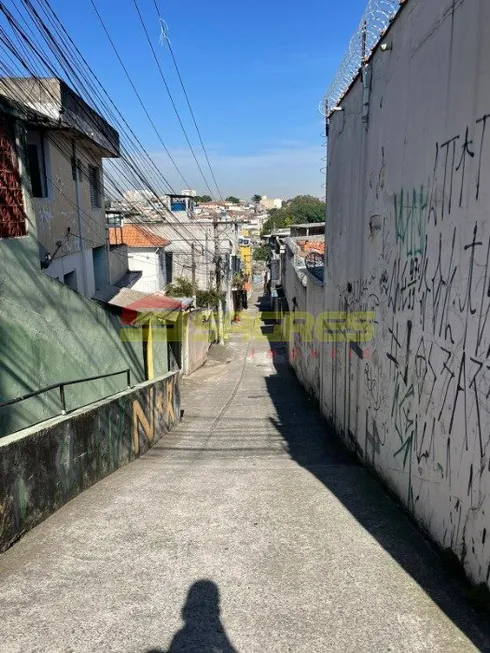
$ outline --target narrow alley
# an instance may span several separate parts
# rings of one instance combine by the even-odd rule
[[[194,651],[286,652],[353,651],[452,651],[489,650],[488,631],[463,598],[461,586],[445,572],[437,555],[373,478],[338,445],[312,403],[301,391],[279,344],[272,349],[266,339],[250,340],[235,332],[227,346],[229,356],[215,360],[184,381],[182,403],[185,413],[182,423],[142,457],[96,484],[38,526],[0,557],[0,650],[4,653],[46,651],[50,653]],[[255,294],[249,311],[258,317],[258,298]]]

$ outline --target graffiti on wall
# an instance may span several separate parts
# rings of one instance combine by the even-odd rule
[[[166,428],[176,422],[176,418],[174,402],[175,379],[169,379],[166,384],[153,386],[148,392],[145,397],[144,407],[138,398],[134,399],[132,405],[132,431],[133,453],[139,456],[141,438],[144,438],[148,444],[152,443],[156,435],[161,435]]]
[[[75,413],[39,426],[39,431],[20,439],[16,439],[4,447],[5,464],[1,470],[0,497],[0,551],[5,550],[22,534],[85,489],[148,450],[151,445],[171,429],[180,417],[179,376],[175,373],[157,381],[86,407]],[[22,457],[22,466],[17,462]]]
[[[351,360],[338,354],[331,364],[331,407],[346,436],[352,416],[362,405],[366,428],[356,435],[366,461],[391,478],[411,509],[427,522],[437,520],[440,541],[458,552],[462,560],[470,549],[476,557],[484,544],[467,525],[478,522],[484,510],[490,487],[490,225],[487,217],[489,198],[487,181],[490,171],[490,114],[483,114],[456,134],[434,144],[430,177],[391,195],[385,192],[379,239],[368,242],[373,251],[365,278],[350,281],[348,289],[339,288],[339,308],[350,311],[376,311],[375,329],[370,358],[359,357],[357,372],[362,378],[357,392]],[[490,579],[490,550],[487,551],[486,578]]]

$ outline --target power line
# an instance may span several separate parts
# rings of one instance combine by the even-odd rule
[[[83,62],[86,69],[89,66],[83,56],[77,48],[73,41],[64,28],[60,22],[58,18],[50,6],[48,0],[44,0],[44,2],[57,22],[60,26],[63,31],[67,36],[71,44]],[[94,75],[97,82],[99,86],[108,98],[111,104],[115,109],[131,132],[132,135],[135,136],[133,132],[116,106],[101,84],[96,75]],[[157,168],[151,158],[143,147],[139,141],[137,141],[141,148],[142,147],[145,154],[149,161],[158,173],[160,174]],[[189,240],[192,240],[193,236],[189,231],[184,229],[189,235]],[[111,111],[107,109],[107,105],[105,105],[106,109],[112,114],[112,120],[114,120],[114,116]],[[89,92],[88,94],[91,98],[93,96],[93,92]],[[104,105],[102,98],[101,100],[100,95],[97,95]],[[22,0],[25,2],[29,2],[30,5],[30,0]],[[160,198],[156,196],[158,202],[160,202]],[[141,175],[137,174],[138,178],[141,179]],[[152,193],[156,195],[154,190],[152,188]],[[166,211],[168,210],[165,205],[164,210]],[[151,188],[147,182],[146,180],[146,185]],[[132,170],[134,173],[134,166],[132,166]],[[84,76],[83,69],[81,75]],[[93,89],[93,85],[90,85],[92,89]],[[84,77],[85,82],[87,77]],[[168,181],[164,178],[163,176],[164,181]],[[170,190],[175,193],[173,189]],[[166,217],[164,214],[164,221]],[[126,163],[128,162],[126,158]],[[51,22],[53,24],[52,19]],[[80,64],[78,67],[80,68]],[[66,43],[65,48],[66,50]],[[107,175],[107,168],[106,173]],[[59,29],[58,32],[59,35]]]
[[[172,59],[175,68],[179,79],[193,122],[197,132],[202,149],[214,183],[218,192],[218,197],[223,201],[223,197],[210,162],[206,148],[204,144],[190,100],[175,56],[169,39],[164,32],[164,39],[168,46]],[[165,23],[164,22],[160,14],[156,0],[153,1],[156,11],[161,24]]]
[[[176,193],[169,182],[162,174],[146,151],[144,147],[124,117],[107,92],[105,88],[93,70],[91,69],[91,75],[96,81],[98,86],[115,111],[120,117],[136,143],[137,143],[148,159],[152,167],[163,180],[171,192]],[[45,9],[46,15],[62,40],[64,41],[63,33],[65,35],[75,52],[83,63],[84,67],[90,70],[90,66],[77,47],[49,3],[49,0],[42,0],[52,16],[50,19]],[[96,95],[101,103],[112,117],[111,120],[117,124],[117,119],[112,111],[97,92]],[[87,83],[89,82],[84,74],[83,68],[78,64]],[[63,43],[66,50],[67,48],[66,43]],[[121,132],[125,130],[119,127]]]
[[[143,185],[146,185],[156,197],[158,202],[160,202],[160,199],[156,193],[154,189],[152,189],[147,179],[142,176],[141,172],[138,168],[133,165],[132,160],[127,159],[122,152],[121,155],[121,159],[130,169],[131,173],[135,175],[135,177],[141,181],[143,181]],[[28,42],[32,50],[33,48],[32,43],[27,39],[25,34],[21,31],[15,23],[12,17],[7,12],[6,8],[2,6],[2,8],[15,32],[13,33],[18,33],[22,38]],[[55,56],[59,62],[59,57],[57,51],[61,51],[59,45],[55,43],[52,37],[48,32],[50,38],[47,42],[48,45],[53,52]],[[46,68],[52,72],[50,63],[46,59],[42,53],[38,43],[38,47],[33,51],[38,55],[39,59],[43,62]],[[43,32],[47,32],[46,28],[43,24],[38,14],[34,10],[36,18],[38,25],[40,24],[43,29]],[[6,41],[7,45],[13,54],[17,54],[16,50],[11,44],[7,37]],[[25,61],[21,61],[25,69],[32,75],[34,73],[29,68]],[[73,69],[70,65],[70,69],[75,76],[80,80],[80,74],[73,70]],[[81,110],[86,114],[86,109],[84,105],[79,102]],[[28,4],[30,8],[33,8],[29,0],[23,0],[24,4]],[[61,62],[62,67],[66,67],[66,55],[64,55],[65,65]],[[145,150],[144,151],[148,159],[151,161],[151,159]],[[53,44],[56,45],[56,51],[53,50]],[[127,180],[129,181],[127,175],[124,175]],[[165,211],[168,211],[167,207],[164,207]],[[44,38],[46,39],[45,33],[43,33]],[[54,70],[55,75],[58,74]],[[54,99],[55,103],[56,101],[55,97]],[[164,214],[164,220],[166,217]],[[192,234],[190,238],[192,240]],[[112,102],[113,106],[115,104]],[[83,70],[82,75],[83,77]]]
[[[133,0],[133,2],[143,29],[149,46],[170,100],[174,111],[193,157],[205,184],[212,197],[214,194],[209,185],[193,148],[182,120],[173,97],[166,79],[152,43],[146,26],[138,5],[137,0]]]
[[[139,102],[143,109],[161,144],[165,151],[184,183],[188,188],[190,187],[180,170],[163,140],[140,95],[127,69],[103,20],[98,10],[94,0],[90,0],[91,3],[97,15],[105,33],[128,80]]]
[[[14,34],[23,38],[23,39],[37,55],[46,68],[52,74],[57,75],[57,71],[53,69],[50,63],[43,54],[38,43],[36,48],[32,43],[15,23],[11,14],[6,13],[6,9],[3,5],[1,8],[6,15],[9,22],[14,30]],[[26,71],[37,79],[40,77],[25,61],[19,58],[17,50],[2,28],[2,39],[4,43],[13,55],[17,57],[21,62]],[[133,165],[122,153],[120,157],[125,163],[131,166],[132,170],[140,180],[147,184],[147,180],[144,179],[139,169]],[[80,110],[87,114],[85,107],[77,100]],[[110,142],[112,136],[106,134]],[[115,149],[118,143],[112,143]]]
[[[6,7],[2,3],[1,8],[13,30],[17,39],[24,39],[20,42],[26,44],[23,48],[29,55],[27,62],[23,57],[19,55],[19,49],[15,47],[4,31],[2,30],[4,35],[3,42],[9,51],[21,64],[24,69],[32,75],[35,68],[34,78],[39,80],[38,70],[38,66],[30,53],[34,53],[48,71],[53,72],[52,64],[47,60],[38,42],[35,46],[32,41],[27,37],[25,33],[18,25],[11,15],[7,13]],[[41,34],[63,70],[69,70],[69,76],[73,76],[85,87],[87,86],[86,77],[83,69],[77,61],[75,56],[66,48],[66,44],[60,44],[56,42],[52,34],[42,21],[39,15],[32,6],[29,0],[23,0],[24,4],[28,7],[28,12],[32,9],[35,13],[37,25],[41,24]],[[130,174],[143,181],[160,203],[160,199],[140,170],[134,163],[123,154],[120,159],[127,165]],[[165,221],[166,216],[164,215],[164,222],[175,231],[178,233],[182,224],[178,221],[169,223]],[[121,195],[123,194],[118,185],[117,181],[106,172],[106,174],[111,184]],[[183,241],[190,242],[199,240],[190,232],[190,237],[182,238]],[[91,220],[99,228],[103,226],[90,215],[86,213],[87,219]],[[86,107],[80,100],[76,100],[80,105],[81,112],[87,113]],[[105,93],[112,105],[117,109],[107,93]],[[149,160],[153,163],[147,152],[143,150]],[[9,72],[7,66],[3,63],[3,67]],[[118,111],[125,123],[127,125],[122,114]],[[128,181],[127,176],[123,171],[122,173]],[[77,49],[79,55],[83,60],[83,57]],[[163,210],[168,211],[165,205]],[[93,95],[89,90],[88,95]],[[57,71],[53,71],[57,77]],[[22,100],[25,102],[25,98],[19,98]],[[70,152],[67,156],[71,158]],[[154,211],[158,209],[153,206]],[[45,1],[49,8],[49,3]],[[183,229],[189,233],[189,230]]]

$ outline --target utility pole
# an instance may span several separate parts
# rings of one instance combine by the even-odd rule
[[[192,290],[193,302],[196,307],[196,269],[195,250],[195,246],[193,242],[191,245],[191,261],[192,283]]]
[[[210,283],[209,268],[208,261],[209,257],[208,236],[208,229],[206,225],[205,230],[205,260],[206,282],[206,289],[209,290],[210,288]]]
[[[215,269],[216,289],[218,297],[218,344],[224,344],[223,309],[220,296],[221,294],[221,259],[218,226],[218,217],[216,213],[213,219],[215,259]]]
[[[79,181],[79,168],[77,164],[77,157],[76,142],[74,138],[72,140],[72,172],[75,194],[78,228],[79,250],[81,258],[81,265],[83,288],[83,294],[87,296],[89,290],[87,280],[87,268],[85,256],[85,250],[83,234],[83,222],[81,214],[81,205]]]

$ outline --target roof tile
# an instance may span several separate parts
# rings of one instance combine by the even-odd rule
[[[141,225],[127,224],[120,227],[109,227],[109,241],[110,245],[117,245],[124,244],[131,248],[151,248],[164,247],[168,245],[170,241],[153,233]]]

